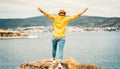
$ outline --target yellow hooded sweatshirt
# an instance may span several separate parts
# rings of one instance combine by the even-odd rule
[[[68,23],[72,20],[74,20],[80,16],[78,14],[70,17],[64,16],[59,16],[55,15],[57,16],[53,15],[49,14],[50,13],[45,12],[45,15],[49,18],[53,20],[54,24],[53,36],[57,38],[61,38],[65,36],[66,34],[66,27]]]

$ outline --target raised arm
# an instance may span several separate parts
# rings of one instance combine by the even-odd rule
[[[44,11],[40,8],[37,8],[38,10],[46,16],[51,19],[54,19],[55,16],[48,13]]]
[[[80,16],[88,10],[88,8],[83,9],[80,13],[79,13],[73,16],[69,17],[69,20],[74,20]]]
[[[78,15],[79,16],[80,16],[88,10],[88,8],[86,8],[82,10]]]
[[[37,8],[39,11],[45,15],[45,13],[41,8]]]

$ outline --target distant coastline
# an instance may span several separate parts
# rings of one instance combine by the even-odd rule
[[[33,26],[31,27],[19,27],[17,28],[4,30],[0,30],[0,39],[8,39],[23,38],[40,38],[43,33],[47,33],[48,32],[52,33],[53,29],[53,26]],[[67,32],[120,32],[120,28],[116,27],[82,27],[72,26],[68,26],[66,29]]]

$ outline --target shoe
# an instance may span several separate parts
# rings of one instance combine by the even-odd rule
[[[52,58],[54,59],[52,60],[54,65],[56,62],[55,58]]]
[[[55,62],[57,61],[53,60],[53,64],[57,63]]]
[[[52,59],[55,60],[55,58]]]

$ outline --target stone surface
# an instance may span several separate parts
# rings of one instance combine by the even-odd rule
[[[69,58],[65,59],[62,63],[61,61],[62,68],[58,67],[59,61],[57,60],[54,61],[54,63],[52,59],[41,59],[35,62],[21,64],[19,68],[17,69],[101,69],[101,68],[91,64],[81,64],[76,61],[75,60],[71,58]]]

